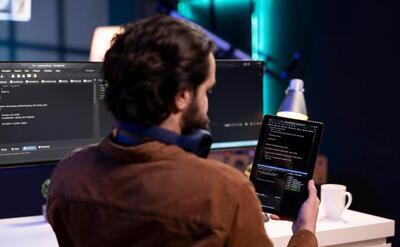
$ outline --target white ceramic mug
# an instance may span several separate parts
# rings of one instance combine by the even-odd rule
[[[351,193],[346,191],[346,186],[338,184],[325,184],[321,186],[321,205],[323,213],[325,218],[331,220],[341,220],[341,216],[344,211],[349,208],[352,202],[352,197]],[[346,196],[347,198],[347,204],[346,201]]]

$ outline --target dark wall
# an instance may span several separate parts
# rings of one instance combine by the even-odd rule
[[[400,171],[400,134],[397,95],[400,89],[398,69],[400,54],[400,34],[399,30],[400,16],[400,2],[395,0],[377,1],[298,1],[288,0],[284,1],[274,1],[272,12],[277,13],[274,21],[279,29],[279,49],[274,55],[283,62],[295,50],[304,50],[304,58],[293,75],[305,79],[305,93],[309,114],[312,119],[324,122],[326,127],[322,143],[321,152],[327,155],[329,162],[329,182],[345,184],[353,195],[352,209],[397,220],[396,221],[396,235],[400,236],[400,200],[398,196],[398,175]],[[395,237],[393,246],[400,246],[400,237]]]

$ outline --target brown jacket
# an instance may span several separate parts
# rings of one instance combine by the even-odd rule
[[[123,147],[112,143],[109,139],[104,139],[100,145],[93,145],[74,152],[58,164],[52,175],[47,207],[48,207],[47,217],[56,234],[60,246],[273,246],[266,234],[259,202],[252,185],[243,175],[234,169],[216,161],[202,159],[173,145],[168,145],[157,142],[150,142],[134,147]],[[316,246],[316,238],[311,232],[302,231],[292,237],[291,246]]]

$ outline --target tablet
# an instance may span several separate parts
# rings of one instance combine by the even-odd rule
[[[323,128],[323,124],[318,122],[298,120],[268,115],[264,115],[263,121],[255,155],[251,172],[250,178],[254,185],[262,206],[263,211],[269,213],[296,218],[301,205],[308,196],[307,183],[312,178],[316,159],[320,143]]]

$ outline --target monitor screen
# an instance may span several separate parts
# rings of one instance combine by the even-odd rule
[[[105,108],[103,102],[106,86],[101,76],[101,63],[76,62],[0,62],[0,166],[46,162],[59,160],[72,150],[98,141],[109,133],[112,127],[113,117]],[[256,146],[262,118],[262,84],[263,62],[223,61],[217,61],[216,85],[209,97],[209,112],[211,132],[214,138],[212,149]]]
[[[104,107],[101,103],[105,89],[101,75],[101,63],[38,62],[6,63],[2,62],[0,68],[0,165],[42,162],[59,160],[72,150],[85,145],[97,142],[103,136],[110,132],[113,117],[106,113]]]
[[[209,108],[208,113],[210,120],[210,125],[211,131],[214,141],[211,148],[216,149],[236,148],[245,147],[256,147],[263,116],[263,71],[264,63],[260,61],[221,60],[217,60],[216,79],[216,84],[209,96]]]

